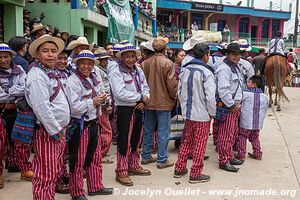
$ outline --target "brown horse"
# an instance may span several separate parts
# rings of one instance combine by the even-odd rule
[[[265,75],[268,88],[269,92],[269,107],[271,107],[273,103],[272,96],[273,89],[272,91],[273,86],[275,86],[275,91],[276,95],[275,100],[275,104],[273,105],[277,105],[277,111],[281,111],[280,102],[283,96],[288,102],[289,100],[283,90],[284,82],[285,84],[285,79],[289,72],[286,59],[285,57],[278,55],[273,55],[275,56],[268,57],[266,61],[265,71]]]

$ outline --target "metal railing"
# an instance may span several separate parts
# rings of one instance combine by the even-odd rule
[[[153,22],[155,19],[151,17],[146,13],[144,12],[140,9],[138,11],[138,21],[137,30],[140,31],[147,33],[147,34],[152,35],[153,31]]]

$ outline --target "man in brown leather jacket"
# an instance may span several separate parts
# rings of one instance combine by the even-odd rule
[[[164,168],[173,166],[175,164],[168,160],[168,153],[167,149],[169,140],[169,134],[171,114],[177,94],[177,87],[178,83],[174,75],[175,72],[172,61],[165,57],[164,53],[167,42],[165,38],[156,38],[153,42],[152,46],[155,51],[154,55],[143,62],[141,67],[144,71],[145,76],[150,89],[150,101],[146,104],[144,126],[142,150],[142,164],[152,163],[157,161],[157,168],[161,169]],[[158,155],[157,159],[151,157],[151,152],[153,141],[153,134],[156,122],[158,123]]]

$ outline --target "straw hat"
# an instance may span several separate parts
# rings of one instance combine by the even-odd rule
[[[65,44],[63,40],[57,37],[54,37],[47,34],[45,34],[32,42],[29,47],[29,51],[30,55],[34,58],[36,58],[37,55],[36,54],[38,47],[44,43],[48,42],[52,42],[55,43],[58,48],[58,54],[59,54],[64,50]]]
[[[111,51],[116,52],[120,51],[120,48],[124,45],[119,44],[115,44],[113,47],[113,50]]]
[[[154,52],[153,45],[152,47],[153,40],[151,41],[143,42],[140,44],[140,48],[142,49],[146,49]]]
[[[84,50],[80,52],[73,61],[74,64],[77,65],[77,62],[82,59],[88,59],[94,61],[94,65],[98,65],[99,63],[99,62],[96,58],[94,54],[89,50]]]
[[[77,47],[81,45],[84,45],[89,46],[90,51],[93,47],[93,45],[88,43],[88,41],[86,37],[80,37],[76,40],[74,40],[70,42],[66,49],[68,50],[72,50]]]
[[[220,49],[218,50],[223,50],[227,48],[228,47],[228,43],[224,42],[222,43],[217,45],[216,48]]]
[[[186,51],[188,51],[194,48],[195,45],[199,43],[206,43],[207,41],[204,37],[200,36],[196,37],[192,37],[186,41],[185,42],[183,45],[183,49]]]
[[[96,49],[94,52],[94,56],[95,54],[96,59],[100,59],[111,58],[111,57],[107,52],[106,50],[99,48],[100,49]]]
[[[167,44],[169,41],[169,39],[165,37],[166,38],[161,37],[157,37],[157,39],[156,37],[152,43],[152,46],[155,52],[156,51],[160,51],[165,48]]]
[[[239,39],[238,42],[240,45],[240,49],[243,51],[247,51],[248,52],[252,50],[252,47],[251,46],[246,39]]]
[[[16,52],[11,49],[7,44],[1,43],[0,44],[0,52],[8,52],[12,55],[14,56],[17,55]]]
[[[39,30],[46,29],[46,26],[42,26],[44,25],[42,23],[38,23],[34,25],[33,26],[33,30],[32,28],[31,34],[34,33]]]
[[[120,52],[119,50],[116,54],[116,57],[119,59],[121,59],[121,55],[125,52],[135,52],[137,56],[140,56],[140,51],[136,49],[136,47],[129,43],[121,46],[120,47]]]

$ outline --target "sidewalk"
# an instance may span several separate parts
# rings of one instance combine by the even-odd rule
[[[188,184],[188,175],[178,179],[173,178],[173,172],[174,168],[161,169],[157,169],[154,163],[144,167],[152,170],[152,175],[148,177],[131,177],[136,185],[127,188],[115,182],[115,163],[111,165],[104,165],[103,172],[103,181],[106,187],[115,187],[115,192],[119,195],[109,196],[86,197],[91,200],[102,199],[100,200],[123,199],[133,200],[136,199],[142,200],[149,199],[200,199],[230,200],[234,199],[241,200],[247,199],[248,200],[273,200],[300,199],[300,193],[299,189],[300,167],[300,110],[299,106],[300,102],[300,90],[296,88],[285,88],[288,97],[290,97],[290,103],[284,102],[282,105],[282,112],[277,112],[269,109],[261,136],[261,140],[263,151],[263,160],[259,161],[246,158],[245,162],[240,168],[238,173],[229,173],[218,169],[218,157],[212,144],[212,137],[209,138],[206,155],[211,157],[205,162],[204,173],[211,175],[211,181],[207,183],[197,184]],[[5,179],[5,188],[0,190],[0,199],[11,200],[18,199],[32,199],[32,194],[31,183],[20,181],[19,173],[9,174],[6,172],[4,177]],[[178,151],[174,149],[173,141],[169,143],[170,160],[176,161]],[[55,199],[59,200],[70,199],[70,195],[57,195]],[[111,154],[115,154],[116,146],[111,149]],[[252,148],[248,145],[248,152]],[[188,166],[192,163],[190,160]]]

